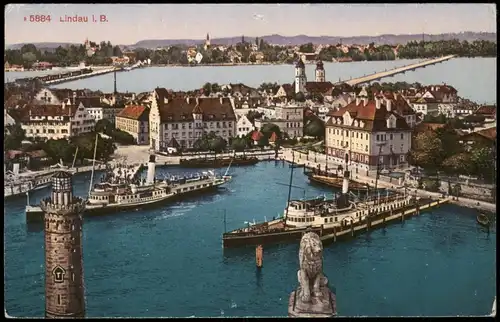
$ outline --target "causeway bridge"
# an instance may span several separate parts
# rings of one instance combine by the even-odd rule
[[[422,68],[449,60],[455,57],[457,55],[449,55],[446,56],[428,60],[422,62],[404,66],[387,71],[380,72],[365,76],[344,81],[339,82],[338,84],[344,83],[353,86],[360,84],[367,83],[374,81],[379,80],[386,77],[391,77],[398,74],[416,70],[418,68]]]

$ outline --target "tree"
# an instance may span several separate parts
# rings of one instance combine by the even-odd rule
[[[216,153],[220,153],[221,152],[226,148],[227,144],[227,143],[223,138],[218,136],[210,140],[210,146],[209,144],[210,149]]]
[[[471,167],[471,157],[469,153],[462,152],[448,157],[443,161],[442,166],[442,170],[449,175],[454,175],[467,174],[471,173],[472,168]]]
[[[269,145],[269,138],[265,135],[263,135],[259,140],[257,144],[259,147],[263,149],[264,147]]]
[[[299,102],[305,102],[306,100],[305,95],[301,92],[297,93],[295,96],[295,100]]]
[[[262,117],[263,115],[263,113],[254,110],[250,110],[246,115],[247,119],[253,124],[255,119],[258,119]]]
[[[231,143],[231,148],[236,151],[239,152],[244,151],[247,146],[247,142],[246,142],[245,138],[234,138]]]
[[[256,62],[256,58],[255,55],[251,55],[249,58],[249,60],[251,63],[255,63]]]
[[[491,182],[494,180],[494,176],[496,163],[494,147],[484,146],[476,146],[470,151],[470,155],[472,168],[472,173],[485,180],[486,181]]]
[[[439,138],[437,133],[432,131],[426,131],[428,132],[419,133],[415,138],[413,147],[409,155],[409,160],[410,164],[421,167],[427,170],[435,172],[439,169],[442,163],[443,159],[443,148],[441,140]]]
[[[17,149],[21,147],[21,142],[26,139],[25,133],[20,124],[16,123],[17,124],[7,126],[6,129],[8,133],[8,135],[4,135],[4,150],[13,150]]]
[[[316,119],[309,122],[304,129],[304,134],[308,136],[311,136],[317,138],[321,138],[325,136],[325,128],[324,124],[321,120],[316,118]]]
[[[299,49],[300,52],[305,53],[314,53],[314,45],[311,43],[306,43],[308,44],[301,45]]]
[[[275,124],[271,123],[266,123],[261,127],[260,132],[268,139],[271,137],[272,133],[276,133],[277,137],[280,138],[281,138],[281,131],[279,127]]]
[[[103,133],[109,136],[112,136],[114,129],[115,131],[115,126],[107,119],[102,119],[98,121],[97,121],[95,125],[95,131],[98,133]]]
[[[22,53],[22,57],[25,64],[30,67],[37,59],[36,54],[32,52],[27,52],[23,54]]]
[[[204,95],[209,96],[211,94],[212,90],[212,86],[211,84],[207,82],[208,83],[204,83],[206,84],[202,87]]]
[[[120,57],[123,55],[121,50],[119,46],[114,46],[113,51],[113,56],[117,56]]]

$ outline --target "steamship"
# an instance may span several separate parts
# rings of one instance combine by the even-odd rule
[[[217,188],[231,179],[229,176],[221,177],[216,176],[213,171],[209,171],[199,174],[181,177],[172,177],[161,180],[155,178],[155,156],[151,155],[148,165],[147,176],[144,180],[140,178],[140,172],[141,166],[132,167],[122,166],[110,169],[106,172],[100,182],[92,185],[93,175],[91,179],[91,186],[84,213],[86,215],[92,215],[107,214],[119,211],[157,206],[161,203],[191,194],[217,189]],[[26,209],[27,220],[34,221],[43,217],[43,210],[38,206],[34,206],[28,205]]]
[[[320,235],[331,234],[365,222],[386,216],[394,212],[404,210],[414,206],[416,199],[405,192],[401,194],[389,195],[382,197],[380,195],[368,197],[362,200],[349,191],[350,175],[347,167],[348,159],[346,154],[346,164],[342,182],[342,192],[329,200],[324,196],[312,199],[296,200],[289,200],[282,216],[279,218],[223,233],[223,247],[228,248],[235,247],[300,241],[303,234],[308,231],[312,231]],[[292,185],[290,181],[289,196]]]

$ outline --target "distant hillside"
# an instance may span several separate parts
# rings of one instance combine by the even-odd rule
[[[283,36],[276,34],[260,37],[270,44],[284,45],[301,45],[306,43],[321,44],[336,44],[341,42],[345,44],[368,44],[372,42],[376,44],[389,44],[393,45],[400,44],[404,44],[410,41],[418,41],[422,40],[422,34],[400,35],[361,36],[351,37],[329,36],[308,36],[304,35],[290,36]],[[466,32],[462,33],[454,33],[431,35],[425,34],[423,39],[432,41],[457,39],[461,41],[487,40],[496,42],[496,33],[487,33]],[[141,48],[152,48],[168,46],[176,44],[182,44],[191,45],[204,43],[204,40],[183,39],[175,40],[143,40],[128,47]],[[216,38],[211,40],[212,44],[229,45],[235,44],[241,41],[241,36],[236,37]],[[254,41],[256,38],[249,37],[245,37],[245,41]]]
[[[305,35],[289,36],[282,36],[276,34],[260,37],[269,43],[280,45],[301,45],[306,43],[321,44],[336,44],[341,42],[344,44],[368,44],[372,42],[376,44],[388,44],[393,45],[400,44],[404,44],[410,41],[421,41],[423,36],[426,41],[433,41],[457,39],[461,41],[487,40],[496,42],[497,37],[496,33],[476,32],[464,32],[460,33],[451,33],[431,35],[427,34],[410,34],[396,35],[392,34],[376,36],[359,36],[351,37],[329,36],[309,36]],[[120,47],[153,49],[158,47],[162,47],[174,45],[194,45],[204,43],[204,39],[153,39],[149,40],[142,40],[132,45],[119,45]],[[236,37],[216,38],[211,40],[212,44],[228,45],[235,44],[241,41],[241,36]],[[38,48],[57,48],[58,46],[77,45],[80,43],[68,43],[47,42],[43,43],[32,43]],[[7,45],[7,49],[20,49],[25,43],[17,44]],[[245,37],[245,41],[255,41],[254,37]]]

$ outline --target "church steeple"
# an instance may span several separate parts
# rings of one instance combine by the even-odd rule
[[[206,38],[204,48],[206,51],[210,46],[210,37],[208,32]]]
[[[325,72],[323,64],[324,63],[320,60],[318,60],[316,65],[315,76],[315,81],[318,82],[325,82]]]

